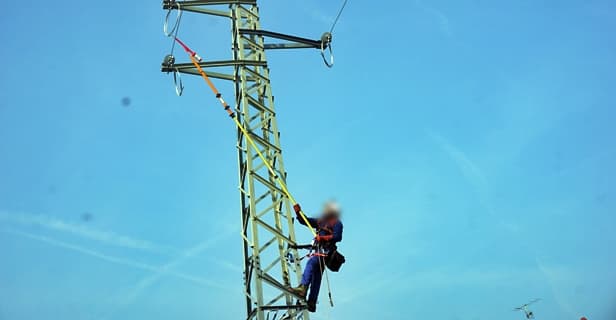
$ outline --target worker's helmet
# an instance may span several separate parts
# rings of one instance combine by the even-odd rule
[[[334,201],[329,201],[324,204],[323,209],[323,214],[329,216],[334,216],[339,217],[341,212],[341,211],[340,207],[338,203]]]

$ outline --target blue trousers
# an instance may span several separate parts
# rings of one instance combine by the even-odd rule
[[[316,303],[318,298],[322,278],[323,268],[325,268],[324,262],[322,257],[316,256],[312,256],[307,262],[306,267],[303,274],[301,284],[305,286],[309,287],[310,291],[308,297],[308,301]]]

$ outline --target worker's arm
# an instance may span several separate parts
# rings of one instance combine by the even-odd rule
[[[305,226],[309,226],[306,223],[306,222],[302,216],[301,215],[301,208],[299,204],[295,204],[293,207],[294,210],[296,214],[296,218],[299,223]],[[317,227],[317,219],[308,217],[306,217],[306,219],[310,225],[310,227],[315,228]]]

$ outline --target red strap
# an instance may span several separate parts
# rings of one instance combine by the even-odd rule
[[[196,53],[190,49],[187,45],[182,42],[179,38],[175,37],[175,41],[183,47],[185,51],[189,53],[191,55],[195,55]]]
[[[315,256],[326,257],[327,255],[323,253],[319,253],[315,252],[316,253],[312,253],[307,256],[311,256],[309,257]]]

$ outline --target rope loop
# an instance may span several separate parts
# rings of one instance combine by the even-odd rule
[[[177,5],[177,14],[175,22],[171,30],[169,30],[169,21],[171,13],[174,7],[170,6],[166,15],[165,20],[163,27],[163,31],[165,35],[165,36],[170,37],[175,35],[180,23],[182,15],[182,12],[180,4],[174,1],[171,2]]]
[[[181,78],[180,73],[178,69],[176,69],[173,73],[174,84],[176,93],[179,96],[181,96],[183,92],[184,88],[183,83]]]

